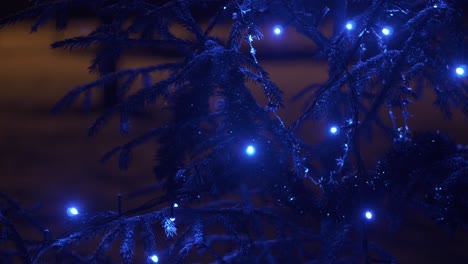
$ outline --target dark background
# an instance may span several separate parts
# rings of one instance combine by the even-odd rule
[[[128,138],[118,135],[118,127],[114,119],[96,138],[86,138],[86,129],[97,115],[97,110],[81,115],[79,105],[60,115],[50,115],[49,110],[69,89],[92,80],[97,77],[86,72],[93,53],[81,51],[70,53],[49,48],[50,43],[68,37],[90,33],[95,22],[87,18],[81,18],[70,24],[69,30],[56,33],[52,25],[47,25],[37,33],[30,35],[28,22],[0,29],[0,174],[1,180],[0,191],[10,195],[27,208],[35,208],[44,222],[59,230],[63,228],[66,217],[65,210],[71,204],[78,206],[83,213],[116,209],[116,194],[123,193],[126,198],[132,191],[156,183],[151,172],[155,152],[152,144],[139,148],[136,152],[129,170],[125,172],[119,171],[114,160],[104,165],[98,162],[101,155],[113,147],[128,140],[146,128],[158,125],[165,116],[142,116],[135,119],[133,124],[135,129]],[[370,226],[370,237],[386,247],[403,263],[468,263],[468,237],[466,232],[449,233],[415,213],[409,213],[400,230],[391,230],[377,214],[375,220]],[[309,83],[323,81],[327,79],[326,64],[312,61],[313,52],[307,41],[287,27],[284,35],[278,37],[271,35],[271,24],[262,29],[266,39],[253,42],[260,54],[259,61],[270,73],[272,78],[285,93],[286,108],[280,114],[288,124],[300,115],[301,103],[291,103],[289,99],[300,89]],[[446,119],[432,106],[433,94],[429,88],[423,96],[422,100],[410,106],[410,111],[414,116],[408,121],[413,131],[438,130],[449,133],[459,144],[468,144],[468,132],[466,119],[457,111],[451,121]],[[125,57],[119,67],[123,68],[153,64],[176,59],[171,57],[133,54]],[[370,143],[365,143],[365,157],[368,164],[372,164],[383,155],[389,143],[383,138],[378,136]],[[306,125],[303,131],[308,140],[314,141],[327,136],[326,127],[319,125]],[[9,1],[0,5],[0,18],[26,6],[29,1]],[[123,201],[127,208],[145,201],[147,196]],[[220,27],[213,33],[224,35],[228,27]],[[253,91],[261,101],[260,90],[253,87]],[[323,30],[328,33],[332,26],[329,22]]]

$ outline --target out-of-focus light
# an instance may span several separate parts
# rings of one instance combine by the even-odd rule
[[[251,145],[249,145],[246,149],[245,151],[247,155],[251,156],[255,155],[255,151],[256,153],[255,147],[254,147]]]
[[[176,219],[177,218],[172,217],[171,216],[170,221],[174,222]]]
[[[350,22],[348,22],[345,27],[347,28],[345,29],[352,30],[354,27],[354,23]]]
[[[174,203],[173,206],[174,208],[178,208],[180,206],[176,203]]]
[[[331,134],[335,135],[339,133],[339,130],[337,126],[332,126],[329,131],[330,131]]]
[[[437,4],[434,4],[433,6],[434,8],[438,8]]]
[[[273,33],[276,35],[281,35],[283,32],[283,27],[279,25],[277,25],[273,27]]]
[[[384,27],[382,30],[382,34],[386,35],[384,36],[389,36],[391,33],[391,29],[387,27]]]
[[[465,75],[465,71],[464,67],[460,66],[455,69],[456,74],[460,76],[464,76]]]
[[[69,207],[67,210],[67,215],[71,217],[78,215],[79,213],[78,209],[75,207]]]
[[[157,255],[152,255],[151,257],[150,255],[150,260],[154,263],[158,263],[159,259]]]
[[[365,218],[369,220],[371,220],[373,217],[373,215],[371,211],[366,211],[365,214]]]

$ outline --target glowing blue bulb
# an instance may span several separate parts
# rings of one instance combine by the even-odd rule
[[[465,72],[465,69],[462,67],[457,67],[455,71],[457,75],[462,76],[464,76]]]
[[[354,24],[352,22],[348,22],[346,25],[346,27],[348,30],[352,30],[354,28]]]
[[[334,126],[333,125],[330,129],[330,133],[334,134],[334,135],[338,134],[339,130],[338,127]]]
[[[386,27],[385,26],[382,30],[382,33],[386,36],[390,35],[391,33],[391,32],[390,28]]]
[[[435,8],[439,7],[435,4],[432,6]]]
[[[246,149],[245,151],[247,155],[251,156],[255,155],[256,150],[255,149],[253,146],[249,145]]]
[[[283,27],[279,25],[277,25],[273,27],[273,31],[275,35],[281,35],[283,31]]]
[[[160,260],[159,259],[157,255],[153,255],[150,257],[151,261],[154,261],[152,262],[156,263]]]
[[[172,217],[171,216],[170,221],[174,222],[176,219],[177,218]]]
[[[370,220],[374,217],[373,216],[372,212],[368,211],[366,211],[365,214],[366,219]]]
[[[174,203],[173,207],[176,208],[178,208],[180,206],[176,203]]]
[[[71,217],[78,215],[79,213],[78,209],[75,207],[69,207],[67,210],[67,215]]]

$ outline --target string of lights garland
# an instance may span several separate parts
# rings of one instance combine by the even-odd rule
[[[404,128],[397,128],[396,126],[394,113],[389,105],[389,111],[388,111],[391,118],[394,129],[398,130],[398,138],[401,140],[406,139],[411,134],[407,124],[407,119],[409,115],[405,106],[402,110],[404,119]],[[256,51],[253,45],[253,40],[256,39],[261,40],[261,37],[248,34],[247,37],[247,41],[250,47],[250,53],[256,64],[258,64],[258,61],[256,57]],[[168,237],[175,234],[175,225],[170,223],[175,221],[176,217],[170,217],[164,223],[165,231]],[[343,146],[344,152],[343,157],[337,158],[337,164],[338,168],[337,171],[339,171],[343,168],[349,148],[349,135],[348,140]],[[393,29],[387,25],[381,28],[382,37],[389,37],[395,33]],[[460,65],[455,68],[454,73],[459,77],[465,77],[465,65]],[[245,155],[252,157],[256,155],[256,148],[252,145],[248,145],[245,149]],[[275,25],[272,30],[273,35],[279,36],[283,34],[285,29],[280,25]],[[332,136],[339,135],[341,131],[340,127],[336,125],[329,126],[329,131]],[[374,219],[374,215],[372,211],[364,209],[362,217],[369,221]],[[71,207],[67,209],[68,216],[73,217],[79,214],[77,207]],[[357,27],[353,21],[348,21],[345,25],[345,29],[351,32]],[[238,5],[239,13],[242,16],[252,10],[249,9],[243,10],[241,6]],[[155,263],[159,262],[159,258],[157,255],[153,255],[148,258]],[[307,178],[307,176],[309,169],[305,168],[304,172]],[[433,4],[434,9],[440,8],[438,4]],[[348,120],[346,126],[351,125],[353,122]],[[177,208],[178,204],[174,203],[172,208]],[[322,183],[313,181],[316,185],[320,185]],[[282,122],[279,116],[274,112],[278,119]],[[361,44],[361,50],[366,51],[362,50],[365,44]],[[366,29],[359,34],[365,34]],[[440,187],[436,187],[436,190],[440,190]],[[222,8],[226,10],[226,5]],[[237,18],[237,14],[232,17]],[[293,196],[290,201],[294,200]],[[404,79],[403,74],[402,77]]]
[[[350,156],[355,155],[355,159],[359,160],[359,149],[359,142],[356,135],[365,124],[370,115],[363,115],[359,116],[355,113],[352,114],[346,113],[346,115],[336,118],[324,128],[327,135],[327,140],[334,142],[339,142],[341,145],[333,155],[334,168],[328,171],[328,176],[322,176],[318,173],[311,175],[313,171],[319,171],[314,169],[314,164],[306,162],[311,158],[303,153],[310,153],[304,150],[299,139],[295,141],[291,137],[285,136],[286,140],[280,143],[293,144],[292,157],[290,163],[294,164],[293,166],[299,168],[297,174],[304,178],[308,179],[324,193],[329,190],[339,193],[342,190],[337,187],[340,183],[347,182],[352,182],[352,186],[359,190],[358,194],[362,196],[358,204],[358,209],[354,211],[348,208],[342,212],[338,210],[334,211],[332,206],[323,206],[324,211],[320,213],[331,219],[333,216],[344,222],[355,218],[359,219],[364,226],[376,221],[384,218],[378,209],[363,204],[368,201],[361,201],[366,198],[360,191],[370,186],[375,189],[369,178],[365,178],[365,174],[359,166],[355,166],[352,172],[345,172],[352,162]],[[396,5],[384,11],[389,14],[386,21],[375,23],[372,28],[367,27],[368,21],[359,20],[358,18],[350,18],[343,26],[343,35],[336,40],[336,44],[343,38],[347,37],[351,41],[350,46],[356,46],[359,53],[356,58],[357,64],[352,66],[353,68],[349,70],[346,67],[351,59],[351,55],[347,59],[345,52],[329,55],[338,59],[343,66],[342,73],[338,74],[335,80],[331,75],[332,81],[322,86],[320,91],[316,93],[316,102],[311,109],[320,103],[319,97],[326,96],[328,91],[341,87],[345,84],[349,85],[349,90],[357,89],[357,81],[349,81],[355,78],[362,64],[373,59],[379,60],[378,56],[367,60],[368,53],[373,45],[368,37],[372,36],[374,41],[377,46],[377,51],[384,55],[394,56],[388,61],[402,61],[406,51],[396,51],[391,49],[391,38],[397,36],[407,29],[403,29],[392,22],[398,15],[408,16],[410,12]],[[391,102],[384,102],[381,104],[388,107],[388,113],[392,126],[393,140],[396,147],[392,150],[397,153],[402,148],[413,141],[408,121],[411,115],[407,107],[411,103],[408,94],[412,92],[412,88],[405,85],[409,83],[408,76],[398,71],[398,77],[404,85],[404,88],[398,105]],[[165,234],[168,239],[177,237],[179,224],[183,226],[184,221],[182,217],[189,209],[184,208],[185,204],[189,205],[193,197],[201,201],[202,192],[195,194],[186,194],[192,198],[185,200],[180,197],[186,197],[177,193],[171,195],[169,201],[163,199],[154,203],[158,205],[166,203],[170,205],[161,209],[156,216],[147,217],[153,223],[159,221],[160,224]],[[261,41],[263,35],[251,19],[251,18],[243,17],[258,11],[258,7],[251,1],[228,1],[233,5],[223,5],[222,8],[226,13],[232,7],[237,9],[232,16],[232,20],[240,20],[246,26],[244,31],[245,37],[244,41],[247,43],[250,55],[255,65],[260,67],[260,63],[257,58],[257,51],[252,43],[255,41]],[[255,162],[261,160],[269,148],[274,149],[273,147],[267,147],[261,139],[257,139],[257,135],[242,135],[234,140],[248,142],[240,147],[241,152],[245,159],[237,159],[249,164],[256,164]],[[242,204],[245,208],[239,209],[239,206],[221,208],[222,213],[233,215],[238,212],[237,210],[242,211],[242,217],[250,218],[256,220],[253,212],[263,216],[272,217],[278,217],[277,213],[272,211],[260,211],[260,209],[254,207],[249,192],[244,185],[240,185],[245,187],[242,193]],[[201,164],[207,163],[214,160],[217,162],[222,163],[220,159],[216,160],[216,155],[211,156],[207,155],[211,158],[205,159],[198,163],[194,162],[184,168],[177,168],[177,174],[176,178],[186,180],[192,175],[198,176],[200,181],[202,177]],[[295,184],[281,182],[276,187],[284,189],[281,197],[277,199],[282,204],[296,205],[298,200],[302,200],[300,193],[294,193],[293,187],[297,187],[296,183],[301,181],[287,179]],[[289,132],[294,130],[301,123],[309,117],[307,112],[300,117],[288,128],[285,127],[282,117],[276,112],[277,108],[277,103],[273,101],[268,97],[269,105],[263,110],[274,114],[275,125]],[[465,61],[459,64],[446,65],[447,69],[452,69],[453,77],[461,81],[465,81]],[[161,261],[165,263],[170,261],[167,254],[156,254],[156,248],[153,248],[150,252],[147,250],[145,257],[147,261],[157,263]],[[80,219],[86,215],[86,208],[80,208],[76,206],[71,206],[66,209],[66,214],[73,220]],[[445,2],[439,1],[437,3],[431,2],[426,8],[424,12],[441,12],[442,10],[450,8]],[[278,37],[284,34],[290,28],[285,24],[277,24],[270,30],[274,37]],[[259,235],[260,238],[258,244],[261,244],[263,254],[270,254],[269,243],[274,243],[274,241],[268,241],[264,236]],[[208,206],[207,208],[189,208],[197,213],[197,218],[217,208]],[[208,51],[202,51],[195,56],[201,57],[216,58],[214,54],[216,49],[220,48],[217,46]],[[383,177],[382,174],[390,174],[388,169],[384,163],[378,163],[378,171],[374,177]],[[268,86],[264,83],[268,81],[268,76],[264,76],[259,71],[258,78],[259,83],[263,88],[268,96]],[[50,248],[68,243],[71,238],[66,237],[47,244]],[[393,108],[399,106],[403,124],[399,128],[394,109]],[[224,257],[224,259],[234,259],[239,256],[241,251],[234,251]],[[212,249],[206,239],[207,235],[203,235],[204,242],[199,242],[205,249]],[[192,69],[186,70],[194,65],[188,64],[180,76],[186,76]],[[194,225],[189,231],[198,235],[200,227]],[[321,44],[329,49],[333,51],[332,44],[331,40]],[[218,212],[217,218],[227,221],[228,217]],[[230,145],[218,139],[218,135],[212,135],[213,141],[217,140],[223,144]],[[190,239],[186,239],[189,246],[185,246],[190,250],[194,242]],[[437,193],[442,192],[444,187],[438,186],[433,190]],[[236,233],[237,239],[243,243],[244,237]],[[241,163],[237,161],[234,154],[228,157],[237,162]],[[414,35],[411,35],[405,45],[411,42]],[[216,153],[216,147],[212,147],[209,152]],[[385,78],[382,79],[383,86],[388,85]],[[132,221],[140,221],[139,217],[133,217]],[[352,102],[346,107],[351,108],[355,107]],[[180,183],[175,180],[171,183],[175,186]],[[190,18],[181,22],[189,24]],[[367,245],[367,236],[364,232],[364,239]],[[112,215],[109,219],[115,220],[116,215]],[[184,184],[190,185],[193,182],[187,181]],[[389,69],[390,75],[396,70]],[[354,101],[353,96],[349,96],[349,100]],[[272,142],[278,144],[272,138],[268,143]],[[213,240],[222,238],[212,236]],[[202,131],[198,131],[199,136],[203,135]],[[388,164],[396,160],[389,159]],[[215,166],[208,168],[215,171]],[[124,212],[121,217],[128,216]],[[362,88],[360,92],[356,90],[356,94],[362,92]],[[418,151],[411,148],[409,151]],[[430,139],[435,143],[436,139]],[[315,176],[320,180],[314,180]],[[125,250],[121,248],[121,254]],[[222,51],[227,53],[226,48]],[[194,170],[196,173],[189,173]],[[342,202],[347,206],[346,201]],[[341,83],[341,85],[336,85],[336,83]],[[313,36],[319,39],[321,37]],[[299,214],[303,214],[302,210]],[[351,214],[347,213],[351,210]],[[367,259],[366,263],[370,263]],[[119,151],[125,148],[120,148]],[[246,169],[240,172],[245,172]],[[231,179],[224,179],[227,181]],[[282,133],[289,135],[285,132]],[[215,220],[209,219],[214,222]]]
[[[175,221],[176,217],[172,217],[165,221],[164,226],[167,236],[171,236],[176,233],[174,224],[170,223]],[[340,169],[343,167],[349,147],[349,141],[342,147],[345,151],[344,157],[340,158],[337,158],[337,164]],[[256,51],[252,44],[254,39],[253,35],[248,35],[248,43],[250,47],[250,52],[255,62],[258,63],[256,56]],[[465,65],[460,65],[453,70],[458,77],[465,77]],[[381,33],[386,37],[390,36],[395,33],[391,27],[386,26],[381,29]],[[256,148],[252,145],[248,145],[245,149],[245,154],[248,156],[254,156],[256,153]],[[67,209],[67,216],[74,217],[80,213],[76,207],[71,207]],[[283,27],[279,25],[275,25],[272,30],[273,34],[278,36],[283,34]],[[363,218],[369,221],[374,219],[374,214],[368,210],[364,210]],[[338,135],[341,129],[338,126],[334,125],[329,128],[330,135]],[[408,114],[406,108],[404,110],[405,135],[409,135],[409,130],[406,122]],[[355,26],[354,22],[350,21],[346,23],[345,28],[349,31],[355,30]],[[396,128],[394,114],[390,107],[389,110],[389,114],[391,117],[394,129]],[[156,255],[152,255],[148,258],[153,262],[158,263],[160,258]],[[400,140],[403,138],[402,129],[398,128]],[[244,14],[250,10],[241,10],[239,7],[239,14]],[[175,203],[172,207],[177,208],[179,204]],[[305,168],[305,174],[307,175],[309,169]],[[436,190],[440,190],[442,187],[436,187]],[[438,8],[438,6],[434,4],[433,8]],[[294,200],[294,198],[290,198],[290,202]]]

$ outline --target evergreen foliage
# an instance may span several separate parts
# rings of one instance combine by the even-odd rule
[[[396,224],[406,208],[418,208],[433,220],[454,230],[466,230],[468,221],[468,172],[467,148],[456,144],[442,133],[412,133],[407,123],[409,116],[408,105],[418,101],[422,92],[437,94],[434,104],[449,117],[454,109],[468,116],[468,89],[465,76],[457,76],[454,69],[467,57],[466,24],[457,3],[438,1],[398,1],[390,0],[354,1],[331,1],[271,0],[165,0],[46,0],[34,2],[29,9],[0,21],[0,28],[33,18],[31,30],[36,31],[47,22],[54,21],[58,30],[64,30],[75,12],[84,12],[101,21],[91,33],[62,40],[52,44],[52,48],[72,50],[89,49],[95,52],[89,70],[99,74],[99,79],[72,89],[52,110],[59,113],[81,99],[87,107],[97,90],[108,90],[117,98],[89,128],[89,135],[94,136],[113,117],[120,117],[120,134],[131,134],[131,116],[152,109],[162,101],[173,118],[169,121],[104,154],[103,161],[118,155],[118,164],[123,170],[131,165],[132,152],[140,145],[156,140],[158,144],[154,173],[164,194],[137,208],[121,212],[105,212],[90,216],[78,216],[81,223],[62,236],[52,237],[49,230],[34,221],[30,214],[2,193],[0,206],[1,244],[15,245],[0,252],[2,263],[11,263],[18,258],[25,263],[113,263],[109,248],[116,247],[123,263],[132,263],[137,246],[142,246],[148,263],[156,253],[161,263],[398,263],[394,256],[367,238],[363,213],[366,208],[379,208],[381,214],[391,215]],[[317,47],[317,59],[326,59],[329,77],[325,83],[310,83],[294,99],[307,98],[303,113],[290,124],[285,123],[278,112],[285,104],[282,90],[274,83],[256,55],[255,42],[263,38],[261,28],[272,16],[295,29]],[[180,58],[177,62],[120,70],[116,69],[122,54],[136,50],[172,52]],[[391,146],[387,156],[369,169],[363,157],[362,139],[374,134],[376,129],[384,131]],[[338,136],[315,145],[307,144],[298,129],[306,122],[325,121],[337,124]],[[15,219],[22,219],[45,234],[42,241],[27,241],[17,230]],[[76,250],[76,246],[97,237],[100,241],[93,251],[84,253]],[[226,39],[212,35],[212,29],[229,23],[230,31]],[[331,16],[335,23],[335,31],[329,38],[320,29]],[[267,100],[263,105],[253,95],[249,87],[261,88]],[[183,39],[172,31],[177,24],[191,34]],[[391,38],[380,31],[391,21]],[[152,75],[161,72],[167,74],[161,80],[153,81]],[[255,147],[253,156],[245,155],[247,145]],[[353,30],[345,29],[346,16],[353,24]],[[403,119],[398,125],[394,111],[400,111]],[[157,244],[161,237],[168,237],[166,245]],[[219,98],[216,105],[209,104],[211,98]],[[387,111],[390,116],[390,125],[383,116]],[[207,17],[194,16],[201,12]]]

